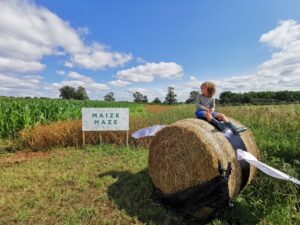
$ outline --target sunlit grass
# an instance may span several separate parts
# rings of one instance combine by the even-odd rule
[[[143,148],[121,147],[114,147],[110,145],[102,145],[84,149],[70,148],[49,150],[50,156],[30,159],[19,163],[3,163],[4,158],[11,157],[14,153],[0,155],[0,192],[0,224],[170,224],[199,224],[171,211],[154,204],[151,199],[152,188],[151,181],[147,174],[147,150]],[[217,111],[221,112],[241,122],[250,129],[261,152],[261,161],[273,166],[294,176],[300,178],[300,105],[285,105],[283,106],[249,106],[217,107]],[[258,172],[257,176],[253,181],[236,199],[235,207],[214,220],[210,224],[300,224],[300,192],[299,187],[292,183],[275,179]],[[143,117],[143,125],[160,124],[168,124],[187,117],[194,117],[194,105],[180,105],[171,110]]]

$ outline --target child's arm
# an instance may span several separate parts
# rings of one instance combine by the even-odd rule
[[[214,97],[210,106],[209,111],[212,112],[215,110],[215,100]]]
[[[198,108],[199,109],[203,109],[201,110],[209,111],[210,109],[204,106],[200,103],[197,104]]]

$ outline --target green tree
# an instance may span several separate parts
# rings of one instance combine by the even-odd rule
[[[195,103],[196,101],[197,95],[198,97],[199,92],[194,90],[195,91],[192,91],[190,92],[190,96],[189,97],[186,101],[187,104],[191,103]]]
[[[89,98],[88,96],[85,88],[81,86],[79,86],[75,92],[75,94],[74,98],[80,100],[88,100]]]
[[[148,99],[146,95],[144,96],[143,97],[143,101],[144,103],[148,103]]]
[[[230,91],[224,91],[226,92],[222,92],[219,97],[220,99],[220,103],[223,104],[225,103],[226,104],[230,103],[232,100],[234,93],[233,93]]]
[[[148,102],[148,100],[147,96],[145,96],[141,93],[137,91],[133,93],[134,102]]]
[[[115,101],[114,94],[113,92],[110,92],[104,96],[104,101],[110,102],[114,102]]]
[[[161,104],[161,100],[157,97],[153,100],[153,103],[157,104]]]
[[[75,88],[74,88],[70,86],[64,86],[59,89],[60,93],[60,97],[63,99],[74,99],[75,97]]]
[[[166,97],[165,96],[165,100],[164,102],[168,104],[172,104],[177,103],[177,98],[176,100],[177,94],[176,96],[174,89],[176,88],[172,87],[168,87],[168,91]]]
[[[80,86],[76,89],[74,87],[68,86],[63,86],[63,87],[59,89],[60,93],[60,97],[64,99],[73,99],[84,100],[88,100],[89,98],[87,94],[86,89],[84,87]]]

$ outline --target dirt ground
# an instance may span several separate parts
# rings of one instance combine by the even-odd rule
[[[175,106],[163,105],[145,105],[144,108],[145,106],[145,111],[152,113],[158,113],[162,112],[167,111],[173,108]]]
[[[66,152],[60,151],[50,152],[52,151],[41,151],[33,152],[29,150],[25,150],[23,151],[19,151],[14,153],[8,154],[6,154],[1,157],[0,158],[0,168],[3,167],[8,166],[12,164],[24,162],[32,159],[41,158],[50,157],[54,155],[57,156],[61,156],[65,155]]]

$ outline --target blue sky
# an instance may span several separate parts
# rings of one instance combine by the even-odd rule
[[[223,0],[191,1],[154,1],[138,0],[101,1],[91,0],[87,1],[71,0],[58,1],[50,0],[23,1],[19,0],[5,0],[0,2],[6,10],[0,21],[0,33],[4,33],[3,44],[0,37],[0,95],[25,95],[58,97],[58,87],[68,84],[73,85],[85,84],[91,98],[100,99],[109,91],[116,93],[117,100],[132,100],[132,92],[138,90],[149,96],[150,100],[157,96],[163,99],[168,86],[174,86],[180,100],[185,100],[191,90],[196,90],[202,81],[211,80],[216,82],[219,92],[229,90],[236,92],[268,90],[300,90],[300,74],[297,65],[300,54],[296,47],[299,41],[300,2],[295,0],[275,0],[227,1]],[[17,92],[12,90],[17,83],[22,83]],[[22,20],[17,21],[20,12],[24,12]],[[15,40],[10,48],[6,43]],[[6,28],[7,21],[12,28]],[[117,85],[111,81],[118,81]],[[286,35],[293,38],[287,39]],[[32,46],[32,52],[28,46]]]
[[[148,61],[175,61],[183,65],[187,74],[198,74],[204,78],[208,75],[219,77],[234,74],[241,74],[253,72],[258,64],[262,62],[270,56],[270,52],[258,41],[261,35],[275,27],[278,21],[291,18],[299,20],[300,1],[257,0],[245,1],[236,0],[226,1],[219,0],[199,1],[189,1],[189,5],[184,1],[135,0],[103,1],[95,0],[87,1],[69,0],[59,1],[39,0],[38,2],[57,14],[62,18],[70,22],[73,27],[86,27],[90,30],[90,34],[86,36],[87,41],[97,40],[108,45],[121,52],[131,52],[134,56],[141,57]]]

